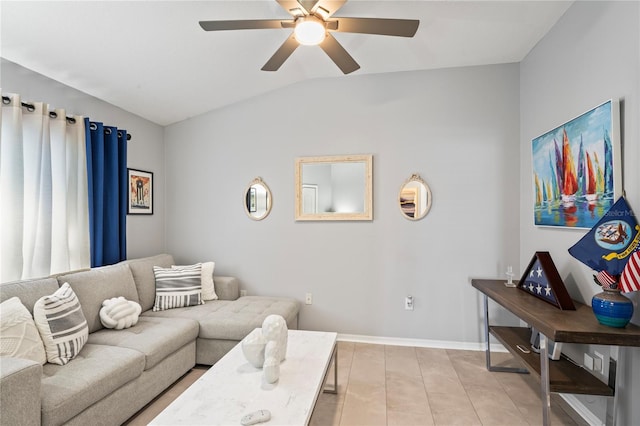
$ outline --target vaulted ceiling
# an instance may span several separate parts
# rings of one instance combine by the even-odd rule
[[[429,0],[385,1],[350,0],[333,16],[417,19],[421,22],[414,38],[360,34],[335,33],[336,38],[359,64],[361,69],[345,76],[319,47],[299,47],[277,72],[267,72],[259,70],[290,34],[291,29],[272,29],[206,32],[197,24],[202,20],[267,19],[289,19],[290,15],[274,0],[186,1],[16,1],[1,0],[0,4],[2,57],[159,124],[166,125],[297,82],[312,83],[317,78],[352,78],[359,75],[478,65],[519,62],[552,27],[573,2],[550,1],[433,1]]]

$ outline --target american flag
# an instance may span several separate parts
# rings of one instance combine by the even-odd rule
[[[636,250],[635,252],[631,254],[627,263],[622,273],[620,281],[620,286],[621,292],[625,293],[640,290],[640,251]]]
[[[597,282],[604,288],[609,288],[618,281],[617,279],[606,271],[600,271],[595,277]]]

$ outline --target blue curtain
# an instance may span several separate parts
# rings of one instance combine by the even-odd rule
[[[85,119],[87,161],[89,197],[89,214],[91,257],[91,267],[113,264],[126,259],[126,226],[127,204],[127,131]]]

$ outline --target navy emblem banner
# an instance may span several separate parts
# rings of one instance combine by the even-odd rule
[[[624,198],[620,197],[611,208],[584,237],[568,250],[571,255],[596,271],[605,271],[614,276],[621,274],[631,254],[640,247],[640,228],[633,212]]]

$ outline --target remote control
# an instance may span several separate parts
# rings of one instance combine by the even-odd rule
[[[241,422],[242,426],[247,426],[265,422],[269,421],[271,417],[271,414],[269,410],[259,410],[248,414],[242,417]]]

